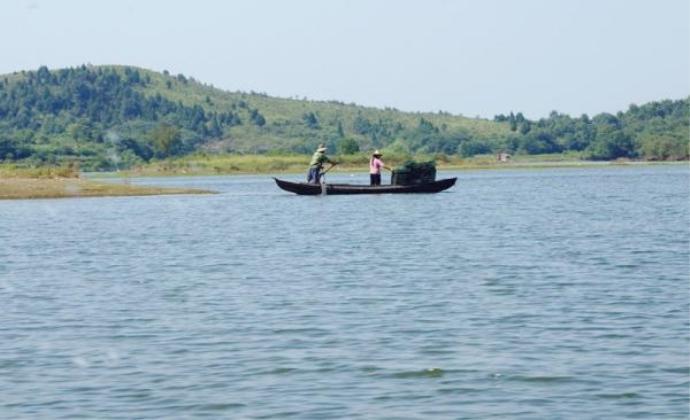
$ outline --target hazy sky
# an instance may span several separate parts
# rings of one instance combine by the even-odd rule
[[[389,106],[408,111],[443,111],[470,116],[491,117],[514,110],[536,119],[556,110],[574,115],[625,110],[629,104],[669,98],[678,99],[690,94],[690,0],[389,0],[259,0],[251,1],[193,0],[110,0],[1,0],[0,73],[35,69],[42,65],[54,68],[91,64],[125,64],[183,74],[227,90],[260,91],[274,96],[337,100],[379,107]]]

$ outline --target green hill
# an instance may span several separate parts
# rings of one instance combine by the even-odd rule
[[[574,150],[589,158],[610,159],[621,157],[639,157],[651,159],[687,159],[688,99],[673,101],[669,100],[631,107],[627,112],[575,118],[553,112],[548,119],[529,121],[520,114],[500,115],[493,120],[467,118],[446,113],[409,113],[391,109],[379,109],[331,101],[315,101],[269,97],[262,93],[227,92],[199,82],[189,77],[124,66],[83,66],[50,71],[47,67],[0,76],[0,160],[40,164],[79,160],[83,169],[102,170],[130,167],[150,160],[182,155],[198,151],[263,154],[311,153],[319,142],[339,153],[385,149],[390,151],[470,156],[502,150],[514,153],[557,153]]]

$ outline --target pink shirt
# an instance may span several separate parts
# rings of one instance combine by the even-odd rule
[[[381,173],[381,169],[384,165],[384,163],[378,158],[374,157],[374,158],[370,160],[370,174],[379,174]]]

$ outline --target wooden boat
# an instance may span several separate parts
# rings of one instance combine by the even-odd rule
[[[275,182],[281,189],[301,195],[321,195],[324,191],[326,195],[361,194],[407,193],[436,193],[447,189],[453,186],[457,179],[456,177],[421,184],[407,185],[383,185],[377,186],[350,184],[313,184],[301,182],[297,183],[274,178]]]

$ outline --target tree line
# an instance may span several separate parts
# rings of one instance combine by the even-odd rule
[[[578,152],[583,159],[598,160],[611,160],[623,158],[654,160],[683,160],[689,158],[690,124],[690,105],[688,99],[651,102],[641,106],[631,105],[627,111],[614,114],[602,113],[590,118],[587,114],[575,117],[553,111],[548,117],[530,121],[521,112],[496,115],[493,121],[509,126],[508,135],[479,136],[464,129],[451,129],[435,125],[424,117],[420,117],[415,127],[405,128],[400,125],[381,121],[372,122],[362,117],[356,118],[354,132],[367,136],[376,147],[399,145],[408,151],[450,155],[457,154],[465,157],[502,152],[517,154],[548,154],[570,152]]]
[[[650,160],[675,160],[688,159],[690,113],[688,99],[652,102],[641,106],[631,105],[626,112],[619,112],[615,115],[608,113],[601,113],[591,118],[585,114],[576,118],[553,111],[548,117],[533,121],[526,119],[521,113],[495,116],[495,121],[509,124],[511,132],[516,133],[505,140],[504,148],[509,151],[528,154],[557,153],[568,151],[581,151],[584,158],[596,160],[608,160],[622,158],[642,158]]]

